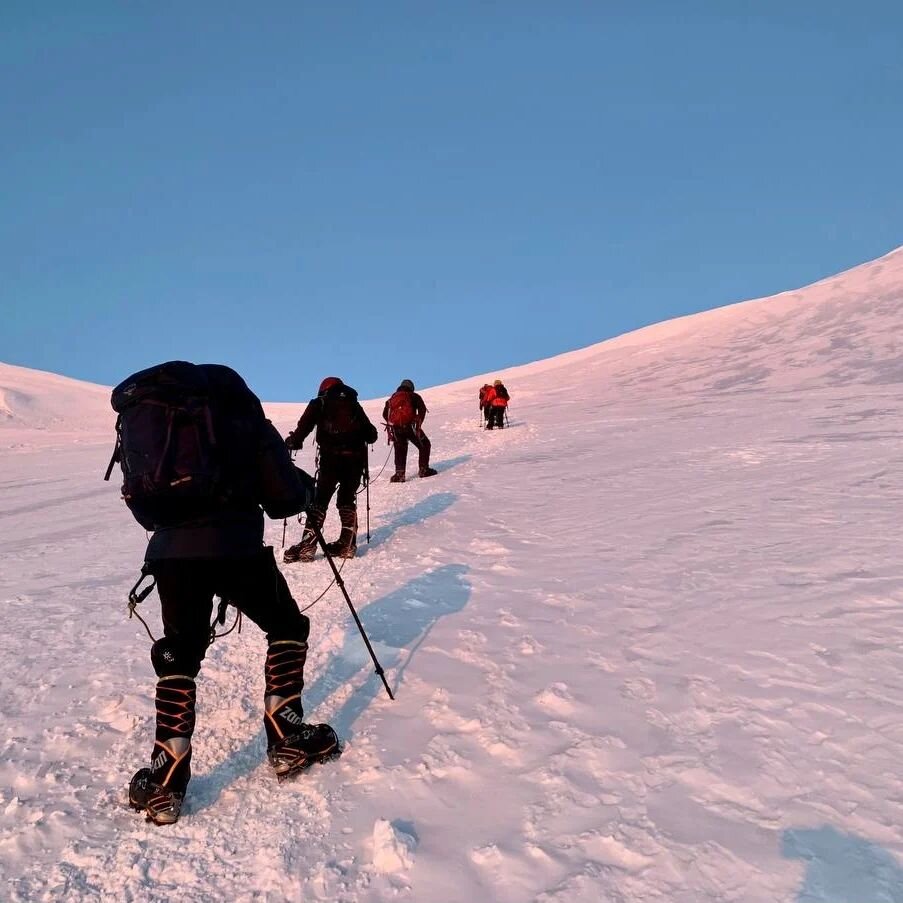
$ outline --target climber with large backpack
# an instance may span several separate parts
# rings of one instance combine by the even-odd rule
[[[118,462],[122,468],[122,497],[140,525],[150,532],[141,579],[129,597],[140,602],[148,592],[136,593],[141,581],[153,578],[161,601],[163,636],[152,645],[151,660],[156,673],[156,732],[149,766],[136,772],[129,786],[129,803],[158,825],[173,824],[179,816],[190,775],[197,677],[211,639],[211,618],[214,595],[234,606],[265,632],[268,644],[265,667],[264,714],[268,759],[279,780],[338,752],[338,737],[329,725],[304,723],[301,695],[310,624],[297,605],[275,561],[272,548],[264,545],[264,513],[278,519],[306,510],[313,498],[313,479],[293,465],[280,434],[266,417],[259,401],[236,372],[226,366],[172,361],[133,374],[113,390],[111,403],[117,414],[117,442],[105,479]]]
[[[315,498],[307,513],[305,528],[300,542],[286,549],[282,559],[287,563],[299,561],[308,562],[314,559],[318,540],[317,535],[322,528],[330,502],[337,489],[336,502],[341,524],[341,532],[338,540],[326,546],[330,555],[347,559],[355,557],[358,526],[356,504],[357,492],[367,471],[368,445],[377,442],[378,433],[359,403],[357,392],[336,377],[327,377],[321,382],[317,396],[310,401],[301,416],[295,429],[286,437],[285,444],[291,450],[300,450],[307,436],[316,429],[316,440],[319,451]]]
[[[382,416],[385,423],[390,442],[394,445],[395,471],[389,482],[405,482],[408,444],[413,444],[419,451],[419,469],[418,473],[421,478],[437,475],[437,471],[429,466],[431,443],[421,427],[428,410],[421,396],[415,392],[413,382],[405,378],[385,403]]]

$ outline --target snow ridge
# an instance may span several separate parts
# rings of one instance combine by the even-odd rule
[[[109,406],[109,388],[41,371],[0,363],[0,446],[15,443],[26,444],[70,441],[80,434],[97,436],[104,431],[109,435],[115,416]]]

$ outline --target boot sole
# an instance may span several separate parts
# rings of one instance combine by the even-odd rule
[[[145,804],[134,801],[130,798],[128,802],[129,808],[136,812],[144,812],[146,821],[157,826],[164,826],[173,824],[177,822],[181,813],[174,816],[168,813],[162,813],[158,815],[152,814]]]
[[[319,754],[315,756],[309,756],[290,765],[285,766],[282,770],[276,770],[277,783],[281,784],[301,773],[307,770],[313,765],[330,761],[337,759],[342,755],[344,748],[341,742],[337,742],[335,746],[327,752]]]
[[[148,805],[149,799],[139,800],[132,796],[132,789],[138,776],[137,773],[130,784],[128,795],[128,804],[129,808],[137,812],[144,812],[146,816],[146,820],[157,826],[163,826],[173,824],[179,819],[181,812],[181,806],[184,799],[184,794],[180,795],[178,799],[177,811],[175,813],[164,811],[154,814]],[[138,774],[147,770],[141,769]]]

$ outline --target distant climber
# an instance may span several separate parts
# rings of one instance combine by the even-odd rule
[[[503,428],[505,424],[505,412],[511,397],[501,380],[496,379],[485,395],[483,402],[484,406],[488,411],[486,429]]]
[[[408,444],[412,444],[419,450],[419,476],[423,478],[436,475],[437,471],[429,466],[431,447],[431,443],[421,427],[428,410],[421,396],[414,391],[415,387],[411,380],[405,379],[399,384],[398,388],[386,402],[383,411],[383,419],[386,423],[390,441],[394,444],[395,472],[389,481],[398,483],[405,481]]]
[[[299,561],[308,562],[314,560],[317,544],[317,532],[322,528],[330,502],[337,489],[337,507],[341,523],[341,533],[338,541],[326,545],[330,554],[342,558],[354,558],[356,553],[357,527],[356,495],[367,470],[367,445],[377,442],[378,432],[357,400],[357,392],[336,377],[327,377],[321,383],[316,397],[309,402],[296,427],[284,441],[290,450],[300,450],[307,436],[316,428],[316,441],[319,447],[319,461],[314,502],[307,512],[305,527],[301,541],[285,550],[283,560],[287,563]]]

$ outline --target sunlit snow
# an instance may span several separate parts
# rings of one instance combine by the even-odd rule
[[[385,471],[372,485],[371,542],[343,573],[398,700],[387,698],[336,590],[314,606],[305,698],[308,718],[331,721],[347,743],[343,757],[279,786],[265,764],[261,711],[264,639],[252,625],[213,644],[201,674],[193,779],[180,823],[156,829],[124,805],[127,781],[151,751],[153,677],[146,634],[124,607],[141,562],[145,537],[103,475],[114,440],[108,388],[0,364],[0,712],[0,885],[9,900],[277,900],[547,903],[755,901],[903,902],[903,249],[808,288],[662,324],[587,349],[500,373],[511,391],[510,430],[481,432],[476,394],[484,376],[424,391],[438,477],[392,486]],[[330,583],[321,560],[283,568],[302,606]],[[283,432],[293,424],[305,398],[268,408]],[[383,439],[370,456],[375,477],[390,452]],[[156,596],[142,610],[159,632]],[[282,523],[269,524],[268,541],[281,544]],[[382,399],[366,404],[377,419]]]

